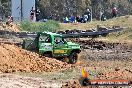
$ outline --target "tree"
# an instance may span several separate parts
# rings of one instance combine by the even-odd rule
[[[10,15],[11,11],[10,6],[11,1],[9,0],[0,0],[0,16],[3,18],[8,17],[6,16]]]

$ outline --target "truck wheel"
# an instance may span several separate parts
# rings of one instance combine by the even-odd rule
[[[70,54],[72,55],[69,56],[69,63],[71,64],[75,64],[77,62],[78,58],[78,53],[74,52]]]

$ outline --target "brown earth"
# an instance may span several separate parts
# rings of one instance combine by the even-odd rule
[[[66,63],[64,63],[55,59],[48,58],[44,57],[43,58],[39,58],[39,55],[35,53],[24,50],[14,45],[4,44],[1,43],[0,46],[0,71],[5,73],[16,72],[50,72],[59,70],[68,68],[69,67],[71,66]]]
[[[46,80],[43,78],[33,77],[29,77],[17,75],[15,74],[16,75],[12,74],[4,74],[0,73],[0,88],[60,88],[62,85],[62,83],[58,82],[52,82],[51,84],[51,81]]]
[[[125,69],[121,69],[115,68],[115,70],[108,72],[101,73],[98,75],[98,79],[126,79],[130,80],[131,79],[132,81],[132,74],[131,70]]]
[[[70,81],[65,83],[65,84],[62,85],[62,88],[82,88],[82,87],[79,82],[78,80],[73,80],[75,81]]]
[[[62,88],[82,88],[78,80],[81,74],[81,68],[84,67],[86,71],[88,71],[91,79],[127,79],[132,80],[132,69],[131,71],[132,65],[132,49],[131,45],[118,43],[110,43],[94,41],[93,42],[89,41],[85,41],[85,42],[80,40],[78,43],[80,43],[82,47],[82,51],[81,53],[80,60],[74,65],[72,65],[72,66],[62,62],[55,59],[48,58],[44,57],[43,58],[39,58],[39,55],[33,52],[27,51],[20,48],[12,44],[13,45],[9,44],[0,43],[0,71],[5,73],[18,72],[34,72],[35,74],[41,72],[50,72],[57,71],[57,74],[61,73],[64,74],[63,72],[58,72],[61,70],[68,72],[65,69],[71,68],[72,69],[76,68],[80,71],[78,72],[70,73],[70,72],[66,74],[67,78],[68,76],[74,74],[75,78],[75,81],[72,80],[72,76],[70,76],[70,77],[72,81],[67,82],[63,84]],[[65,79],[59,75],[54,76],[59,79],[63,79],[65,82]],[[10,80],[12,81],[10,85],[12,85],[14,78]],[[7,82],[4,81],[3,83],[1,82],[2,86],[3,85]],[[20,79],[18,78],[19,81],[21,81],[21,77]],[[36,80],[34,83],[38,83]],[[24,85],[20,83],[19,83],[17,84]],[[110,88],[114,88],[112,87],[107,87]],[[50,77],[52,78],[52,74]],[[0,79],[1,80],[3,80],[3,78]],[[27,86],[29,85],[23,84]],[[95,88],[99,88],[101,87],[97,87]],[[11,77],[6,76],[9,78]],[[24,78],[23,82],[25,80]],[[54,77],[52,80],[53,81]],[[34,79],[31,81],[32,82]],[[33,83],[28,83],[31,84]],[[47,84],[42,84],[45,85]]]
[[[11,23],[8,25],[4,23],[0,23],[0,30],[4,30],[9,31],[19,32],[20,31],[18,25],[13,23]]]
[[[74,42],[76,42],[80,44],[82,48],[82,50],[80,60],[77,64],[80,70],[80,74],[81,74],[81,70],[83,66],[86,72],[87,70],[89,74],[89,78],[93,80],[96,79],[129,79],[127,80],[132,81],[132,69],[131,71],[132,65],[132,44],[122,43],[109,43],[100,41],[90,40],[74,40]],[[77,77],[77,80],[74,80],[66,82],[62,87],[63,88],[83,88],[80,84]],[[110,86],[106,87],[105,86],[103,87],[95,86],[90,88],[114,88],[114,86]],[[131,88],[131,86],[127,86],[127,88]],[[83,87],[85,88],[89,88],[90,87]],[[123,88],[121,87],[115,87],[118,88]]]

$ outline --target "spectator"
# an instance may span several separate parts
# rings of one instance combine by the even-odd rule
[[[80,20],[80,16],[77,16],[76,19],[77,22],[82,22]]]
[[[84,15],[83,18],[84,22],[86,23],[88,20],[88,15]]]
[[[105,13],[101,11],[100,14],[100,20],[102,21],[106,21],[106,17]]]
[[[117,11],[118,11],[116,7],[115,6],[112,10],[112,17],[117,17]]]
[[[106,18],[105,13],[102,13],[101,17],[101,21],[106,21]]]
[[[84,19],[83,16],[77,16],[76,19],[77,22],[84,23]]]
[[[36,11],[36,21],[40,20],[39,19],[40,10],[37,8]]]
[[[85,15],[89,16],[88,17],[87,21],[91,21],[91,12],[88,8],[87,11],[83,14]]]
[[[71,17],[69,19],[71,23],[74,23],[75,22],[75,18],[72,14]]]
[[[69,23],[69,20],[67,16],[64,18],[64,23]]]
[[[83,23],[85,23],[84,18],[82,15],[80,18],[80,22]]]
[[[32,9],[30,11],[30,21],[33,21],[35,13],[35,11],[32,6]]]
[[[12,16],[8,16],[8,21],[9,23],[13,22],[13,17]]]
[[[53,18],[53,15],[51,15],[47,18],[50,20],[54,19]]]
[[[6,25],[10,26],[9,25],[13,22],[13,17],[12,16],[8,16],[8,21],[7,19]]]

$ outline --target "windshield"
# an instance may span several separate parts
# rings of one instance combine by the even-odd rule
[[[48,35],[40,35],[39,40],[40,41],[47,43],[50,43],[51,41],[50,36]]]
[[[64,38],[62,39],[66,42],[70,42],[70,39],[66,38]]]

